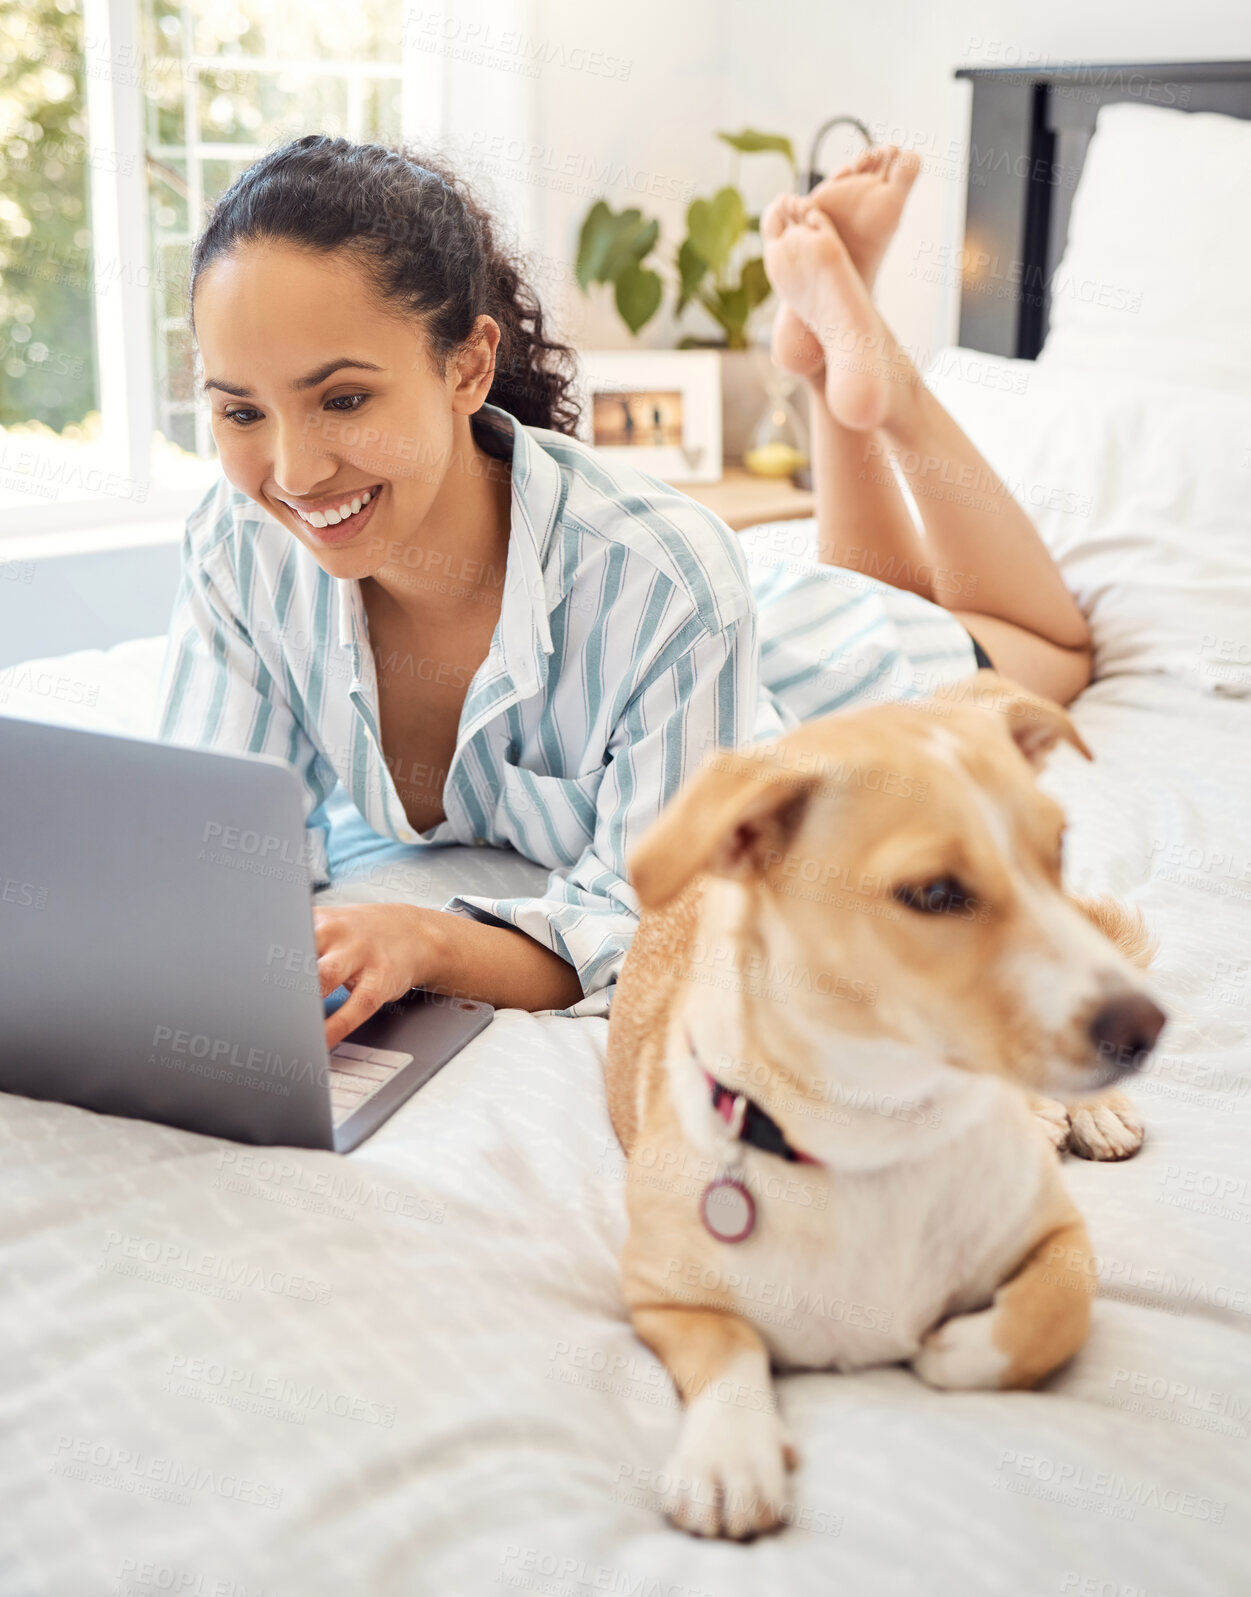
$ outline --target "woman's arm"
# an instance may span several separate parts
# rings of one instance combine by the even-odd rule
[[[619,668],[623,682],[597,794],[591,839],[575,862],[552,871],[544,891],[529,897],[492,898],[459,894],[446,908],[490,924],[505,922],[562,956],[575,968],[582,988],[575,1013],[607,1015],[612,989],[638,925],[638,901],[625,864],[631,852],[692,772],[718,747],[735,747],[753,734],[759,698],[757,619],[745,581],[740,595],[745,613],[712,632],[691,613],[667,642],[657,647],[646,663],[624,662]]]
[[[327,1047],[332,1049],[383,1004],[398,998],[416,987],[487,1002],[498,1008],[563,1009],[582,998],[582,986],[575,968],[559,955],[511,927],[491,926],[462,916],[420,906],[388,903],[347,905],[313,910],[322,998],[341,985],[350,985],[351,995],[326,1022]]]
[[[743,584],[743,613],[715,633],[690,616],[625,687],[598,793],[593,837],[576,862],[552,871],[544,893],[523,897],[458,896],[442,911],[395,904],[353,905],[315,911],[323,996],[346,982],[353,994],[326,1024],[331,1047],[386,1002],[416,985],[434,985],[439,978],[448,989],[500,1005],[607,1015],[612,988],[638,924],[637,897],[628,880],[625,861],[633,847],[705,756],[718,747],[733,747],[752,735],[758,701],[757,625],[749,589]]]
[[[498,1007],[518,1007],[532,1010],[569,1008],[584,996],[576,969],[565,959],[515,928],[490,925],[441,911],[417,912],[431,918],[423,922],[432,943],[436,980],[432,983],[437,989],[480,999]]]

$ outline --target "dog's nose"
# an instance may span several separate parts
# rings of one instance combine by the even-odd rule
[[[1135,993],[1118,997],[1105,1004],[1096,1014],[1090,1024],[1090,1034],[1101,1061],[1126,1072],[1139,1069],[1152,1049],[1167,1019],[1166,1015],[1146,994]]]

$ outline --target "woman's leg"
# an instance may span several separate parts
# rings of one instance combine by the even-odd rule
[[[808,379],[818,547],[821,562],[847,567],[933,600],[932,571],[915,521],[898,485],[888,449],[879,435],[848,430],[833,418],[824,399],[825,373],[823,361],[819,374]]]
[[[891,218],[880,204],[876,218],[867,212],[864,197],[839,186],[842,174],[807,201],[785,196],[770,207],[762,224],[769,276],[786,303],[775,340],[775,359],[806,376],[812,394],[813,454],[822,559],[860,569],[948,608],[972,633],[1004,674],[1067,704],[1090,680],[1090,640],[1087,625],[1031,521],[931,393],[876,311],[856,262],[875,223],[873,271],[890,237],[911,176]],[[894,481],[892,460],[897,463],[921,515],[923,537]]]
[[[864,434],[848,430],[835,421],[824,401],[825,353],[819,341],[783,297],[773,327],[774,363],[804,379],[810,398],[810,417],[820,559],[825,563],[849,567],[931,598],[929,583],[917,574],[927,570],[917,526],[896,482],[893,468],[882,444],[869,445]],[[871,294],[878,270],[921,164],[917,155],[889,146],[872,149],[819,185],[807,199],[830,216],[865,287]]]

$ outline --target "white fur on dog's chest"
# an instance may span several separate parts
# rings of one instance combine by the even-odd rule
[[[802,1367],[852,1367],[911,1359],[926,1332],[952,1313],[985,1304],[1023,1253],[1039,1193],[1038,1133],[1024,1117],[998,1112],[984,1115],[927,1156],[868,1171],[834,1171],[787,1163],[750,1149],[751,1185],[758,1190],[756,1232],[741,1245],[709,1241],[698,1264],[721,1277],[720,1286],[732,1289],[737,1311],[757,1325],[777,1363]]]

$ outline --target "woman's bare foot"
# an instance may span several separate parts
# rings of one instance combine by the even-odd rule
[[[824,368],[824,397],[832,417],[843,426],[858,432],[887,425],[913,397],[920,378],[876,310],[844,240],[823,210],[796,196],[780,196],[762,217],[765,267],[770,281],[817,343]]]
[[[818,206],[832,221],[867,289],[871,294],[880,263],[899,222],[903,206],[922,164],[919,154],[892,146],[873,148],[819,184],[805,200]],[[772,354],[776,364],[800,377],[819,378],[824,357],[819,342],[790,305],[783,301],[773,325]]]
[[[807,197],[830,218],[848,250],[857,271],[871,294],[882,258],[898,226],[904,204],[922,165],[916,151],[901,151],[895,146],[880,146],[866,152],[857,160],[825,180]]]

